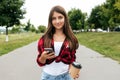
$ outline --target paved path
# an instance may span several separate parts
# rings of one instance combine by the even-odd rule
[[[37,65],[36,61],[37,51],[37,42],[34,42],[30,44],[21,48],[17,49],[13,51],[8,54],[4,55],[0,57],[0,80],[40,80],[41,70],[41,68]],[[107,58],[92,50],[80,45],[79,49],[77,51],[77,61],[81,63],[83,67],[81,70],[80,77],[80,78],[76,80],[120,80],[120,64],[117,62],[109,58]]]
[[[83,68],[81,70],[81,74],[79,79],[77,80],[120,80],[120,64],[117,64],[119,63],[109,58],[105,57],[102,55],[101,55],[98,53],[90,49],[85,47],[86,46],[80,46],[80,47],[77,52],[77,57],[78,61],[82,64]]]

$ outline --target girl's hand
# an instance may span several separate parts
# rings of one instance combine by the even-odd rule
[[[73,80],[76,80],[76,78],[79,78],[80,74],[77,74],[75,79]]]
[[[45,51],[47,52],[46,57],[46,59],[51,59],[56,57],[54,52],[49,53],[49,51]]]
[[[76,73],[74,80],[75,80],[80,77],[80,73],[78,73],[77,75]],[[72,68],[72,64],[69,65],[69,70],[71,66]],[[69,71],[69,73],[70,73],[70,72]]]
[[[45,63],[47,59],[51,59],[56,57],[54,52],[50,53],[47,52],[49,51],[44,51],[41,55],[39,59],[41,63]]]

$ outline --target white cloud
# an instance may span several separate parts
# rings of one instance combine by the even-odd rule
[[[25,0],[25,5],[27,12],[28,13],[24,16],[27,17],[21,22],[26,22],[30,19],[32,24],[34,24],[36,26],[41,25],[45,25],[47,26],[48,21],[48,17],[50,9],[55,5],[60,5],[64,7],[67,12],[72,8],[77,8],[81,9],[82,12],[87,12],[89,15],[92,9],[93,8],[98,5],[103,3],[107,0]]]

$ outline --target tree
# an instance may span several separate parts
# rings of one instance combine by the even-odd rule
[[[106,3],[107,7],[108,5],[107,9],[109,9],[109,13],[110,11],[109,15],[110,13],[109,24],[109,25],[112,30],[116,27],[114,26],[120,25],[120,0],[107,0]]]
[[[12,30],[9,32],[14,33],[20,33],[20,26],[16,26],[16,24],[13,28],[12,26]]]
[[[40,25],[39,24],[37,33],[44,33],[46,30],[46,26],[42,25]]]
[[[30,29],[32,25],[30,22],[30,20],[28,20],[26,27],[23,29],[28,32]]]
[[[0,5],[0,26],[6,26],[6,34],[7,38],[6,36],[6,41],[8,41],[8,27],[12,27],[14,25],[19,25],[20,23],[20,19],[23,19],[25,17],[23,16],[26,12],[24,8],[23,10],[23,7],[22,7],[24,3],[24,0],[1,0]]]
[[[120,3],[120,0],[106,0],[106,2],[104,4],[100,5],[97,6],[93,8],[90,16],[88,19],[88,22],[90,26],[93,24],[95,25],[95,29],[96,28],[108,29],[108,27],[112,30],[116,27],[114,26],[120,25],[120,5],[119,7]]]
[[[113,5],[114,7],[115,16],[114,14],[115,19],[115,23],[118,25],[120,25],[120,0],[116,0],[115,4]]]
[[[69,18],[70,24],[73,30],[76,30],[84,28],[85,15],[81,12],[81,10],[73,8],[74,9],[72,9],[68,12],[68,16]]]
[[[88,17],[88,22],[91,28],[93,27],[93,23],[94,24],[94,28],[101,28],[102,26],[100,22],[101,20],[101,15],[100,15],[102,11],[101,6],[95,6],[97,7],[93,8],[89,18]]]
[[[33,26],[35,25],[31,25],[30,31],[33,32],[37,31],[35,30],[37,29]]]
[[[111,11],[107,8],[106,4],[104,4],[102,5],[101,6],[100,19],[99,21],[101,25],[101,28],[108,30],[107,29],[109,26],[109,22],[111,14]]]

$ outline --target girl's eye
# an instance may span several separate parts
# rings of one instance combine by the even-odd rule
[[[63,16],[60,16],[56,17],[52,17],[52,20],[61,19],[63,19]]]
[[[61,19],[64,17],[60,16],[57,18]]]
[[[53,17],[52,16],[52,20],[55,20],[57,18]]]

